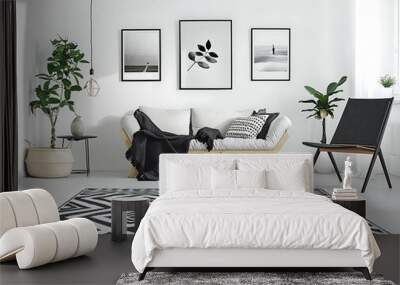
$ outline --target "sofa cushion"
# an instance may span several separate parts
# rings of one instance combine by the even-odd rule
[[[190,135],[190,121],[191,113],[190,109],[163,109],[144,106],[140,106],[139,109],[149,117],[153,122],[155,124],[163,131],[168,132],[179,135]]]
[[[268,117],[265,122],[264,125],[259,133],[258,132],[257,138],[261,139],[265,139],[268,133],[270,126],[275,119],[281,114],[279,112],[275,113],[257,112],[253,112],[252,116],[264,115],[268,115]]]
[[[234,120],[229,127],[226,133],[226,137],[229,138],[255,139],[263,127],[269,115],[256,115],[258,116],[241,117]]]
[[[250,116],[253,110],[249,109],[245,110],[240,110],[218,109],[192,108],[192,123],[193,133],[196,134],[198,130],[204,127],[208,127],[213,128],[220,130],[221,134],[224,135],[226,134],[226,131],[233,120],[239,117]]]

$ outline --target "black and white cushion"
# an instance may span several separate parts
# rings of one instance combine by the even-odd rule
[[[225,137],[230,138],[255,139],[263,127],[269,115],[256,115],[258,116],[242,117],[238,118],[233,121],[229,127],[226,133]]]

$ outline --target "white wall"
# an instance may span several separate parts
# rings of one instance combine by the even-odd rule
[[[301,144],[302,140],[320,139],[320,124],[314,120],[306,120],[297,101],[308,96],[303,87],[306,83],[320,89],[325,88],[327,84],[343,75],[348,75],[344,96],[352,95],[354,71],[354,27],[353,18],[354,2],[347,0],[277,0],[221,0],[217,1],[205,0],[200,2],[193,0],[114,0],[95,0],[94,5],[94,58],[96,77],[101,87],[100,97],[90,98],[83,94],[75,94],[76,109],[83,117],[89,133],[100,136],[92,145],[92,165],[95,170],[106,170],[125,171],[128,163],[124,158],[125,149],[118,136],[119,119],[129,109],[135,108],[139,105],[148,105],[158,107],[184,107],[237,108],[262,107],[288,115],[294,121],[285,151],[307,150]],[[22,77],[19,77],[19,95],[23,110],[29,99],[33,98],[34,74],[45,70],[45,61],[50,51],[49,40],[59,34],[79,43],[82,50],[89,56],[89,1],[75,0],[18,0],[20,31],[19,44],[24,45],[18,49]],[[178,19],[233,19],[233,90],[213,91],[188,91],[178,90]],[[288,82],[250,82],[250,31],[251,27],[288,27],[292,29],[292,79]],[[162,82],[120,82],[120,30],[125,28],[162,28]],[[41,114],[34,116],[25,111],[20,118],[26,138],[34,144],[44,146],[48,144],[49,126],[47,119]],[[73,116],[69,111],[63,111],[57,127],[57,134],[69,133],[69,126]],[[83,155],[79,155],[80,145],[76,145],[73,150],[78,163],[83,164]],[[328,121],[328,130],[334,129],[336,122]]]

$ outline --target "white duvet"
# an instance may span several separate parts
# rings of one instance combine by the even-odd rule
[[[175,248],[231,248],[316,249],[356,249],[360,251],[367,267],[371,272],[374,260],[381,254],[367,222],[357,214],[343,208],[324,197],[304,192],[261,190],[249,190],[212,193],[192,191],[174,192],[165,194],[155,200],[151,205],[139,227],[132,244],[132,261],[136,269],[141,273],[152,258],[155,249]]]

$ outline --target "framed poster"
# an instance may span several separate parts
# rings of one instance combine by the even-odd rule
[[[121,81],[161,81],[161,29],[122,29],[121,34]]]
[[[225,89],[232,89],[232,20],[179,20],[179,89],[200,90]]]
[[[251,28],[251,81],[290,81],[290,56],[291,58],[290,42],[291,30],[288,28]]]

